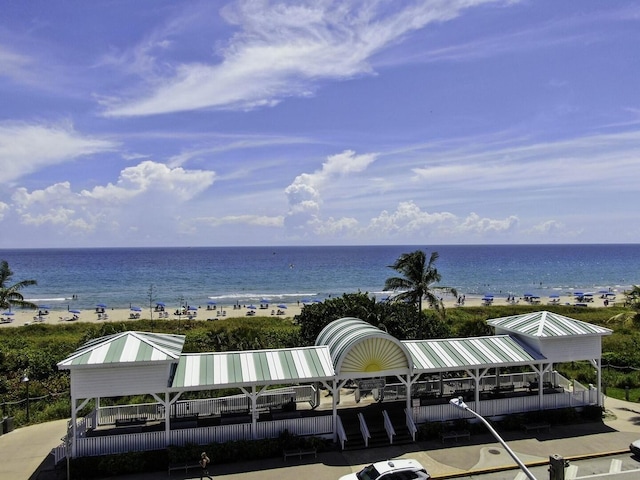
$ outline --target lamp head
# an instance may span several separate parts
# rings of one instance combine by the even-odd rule
[[[458,398],[454,398],[450,399],[449,403],[454,406],[458,408],[463,410],[468,408],[466,404],[464,402],[462,397],[456,397]]]

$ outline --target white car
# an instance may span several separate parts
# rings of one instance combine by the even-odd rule
[[[389,460],[375,463],[367,466],[358,472],[349,474],[341,477],[340,480],[428,480],[430,476],[422,465],[417,460],[411,459],[398,459],[396,460]]]
[[[629,448],[632,454],[640,456],[640,440],[636,440],[630,444]]]

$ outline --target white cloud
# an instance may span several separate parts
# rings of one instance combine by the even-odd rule
[[[13,204],[22,222],[27,225],[50,225],[61,228],[87,232],[99,230],[117,231],[121,229],[138,229],[140,225],[158,226],[162,227],[181,216],[181,209],[184,204],[213,184],[216,174],[210,171],[171,169],[165,165],[149,161],[145,161],[137,165],[123,169],[116,183],[75,192],[69,182],[62,182],[43,189],[30,192],[23,187],[16,189],[12,197]]]
[[[5,123],[0,125],[0,169],[3,173],[0,181],[7,183],[45,167],[60,164],[81,157],[113,150],[117,147],[116,143],[111,141],[82,135],[75,131],[70,124],[46,125],[19,123]]]
[[[7,204],[3,202],[0,202],[0,220],[4,219],[4,217],[10,210],[10,206]]]
[[[255,1],[248,0],[236,2],[221,11],[224,20],[240,29],[225,48],[220,50],[222,61],[215,65],[204,61],[178,65],[162,78],[154,78],[150,93],[141,93],[138,98],[104,101],[107,116],[135,116],[211,108],[248,109],[276,104],[284,98],[291,96],[304,96],[312,94],[318,81],[325,79],[340,80],[364,74],[371,74],[373,70],[369,62],[373,55],[396,42],[401,41],[404,35],[432,23],[446,21],[456,17],[465,9],[495,0],[416,1],[397,11],[387,8],[386,2],[310,2],[293,5],[283,2]],[[160,44],[155,37],[134,50],[132,63],[148,71],[152,50]]]
[[[228,215],[230,216],[214,217],[206,217],[195,219],[194,221],[206,223],[211,226],[217,226],[233,224],[257,226],[273,228],[282,227],[284,223],[284,216],[248,215]]]
[[[28,68],[32,61],[27,57],[9,49],[4,45],[0,45],[0,77],[8,77],[20,81],[26,81],[31,76],[28,72]]]
[[[316,221],[321,209],[322,200],[321,191],[330,182],[337,180],[343,177],[362,172],[378,157],[375,153],[358,155],[349,149],[339,154],[329,156],[320,169],[313,172],[300,174],[294,180],[285,190],[289,205],[289,211],[285,223],[289,228],[302,229],[306,223]]]
[[[187,201],[200,193],[213,184],[215,177],[215,173],[211,171],[195,170],[185,170],[180,167],[171,169],[165,165],[151,161],[145,161],[135,166],[126,168],[121,172],[120,177],[115,185],[110,183],[105,186],[97,186],[90,190],[82,190],[81,195],[107,202],[125,201],[145,193],[153,192],[168,195],[181,201]]]

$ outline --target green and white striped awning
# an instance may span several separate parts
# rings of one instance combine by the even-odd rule
[[[171,386],[175,389],[188,389],[192,390],[259,385],[318,381],[332,379],[335,375],[327,347],[302,347],[298,348],[263,350],[240,352],[218,352],[181,355]]]
[[[373,375],[387,374],[400,371],[405,372],[411,369],[411,358],[403,343],[386,332],[362,320],[350,317],[346,317],[335,321],[327,325],[319,334],[316,340],[316,345],[326,345],[329,349],[334,368],[339,375],[357,373]]]
[[[67,358],[57,364],[60,369],[67,369],[82,366],[92,366],[122,364],[137,362],[176,361],[179,357],[185,341],[185,335],[158,334],[143,332],[127,331],[94,339],[88,342]]]
[[[493,367],[527,365],[538,363],[546,358],[541,354],[527,347],[508,335],[450,339],[407,341],[402,342],[408,349],[414,361],[414,373],[433,373],[443,371],[452,371],[470,368],[489,368]]]
[[[540,311],[524,314],[488,320],[488,324],[501,330],[525,335],[535,337],[557,337],[581,335],[598,336],[608,335],[612,333],[612,330],[602,327],[577,320],[551,312],[545,311]]]

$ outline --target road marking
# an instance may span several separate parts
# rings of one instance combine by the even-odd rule
[[[622,461],[619,459],[612,459],[609,471],[611,473],[618,473],[622,471]]]
[[[576,479],[578,470],[578,466],[574,465],[569,465],[565,470],[565,480],[572,480]]]

